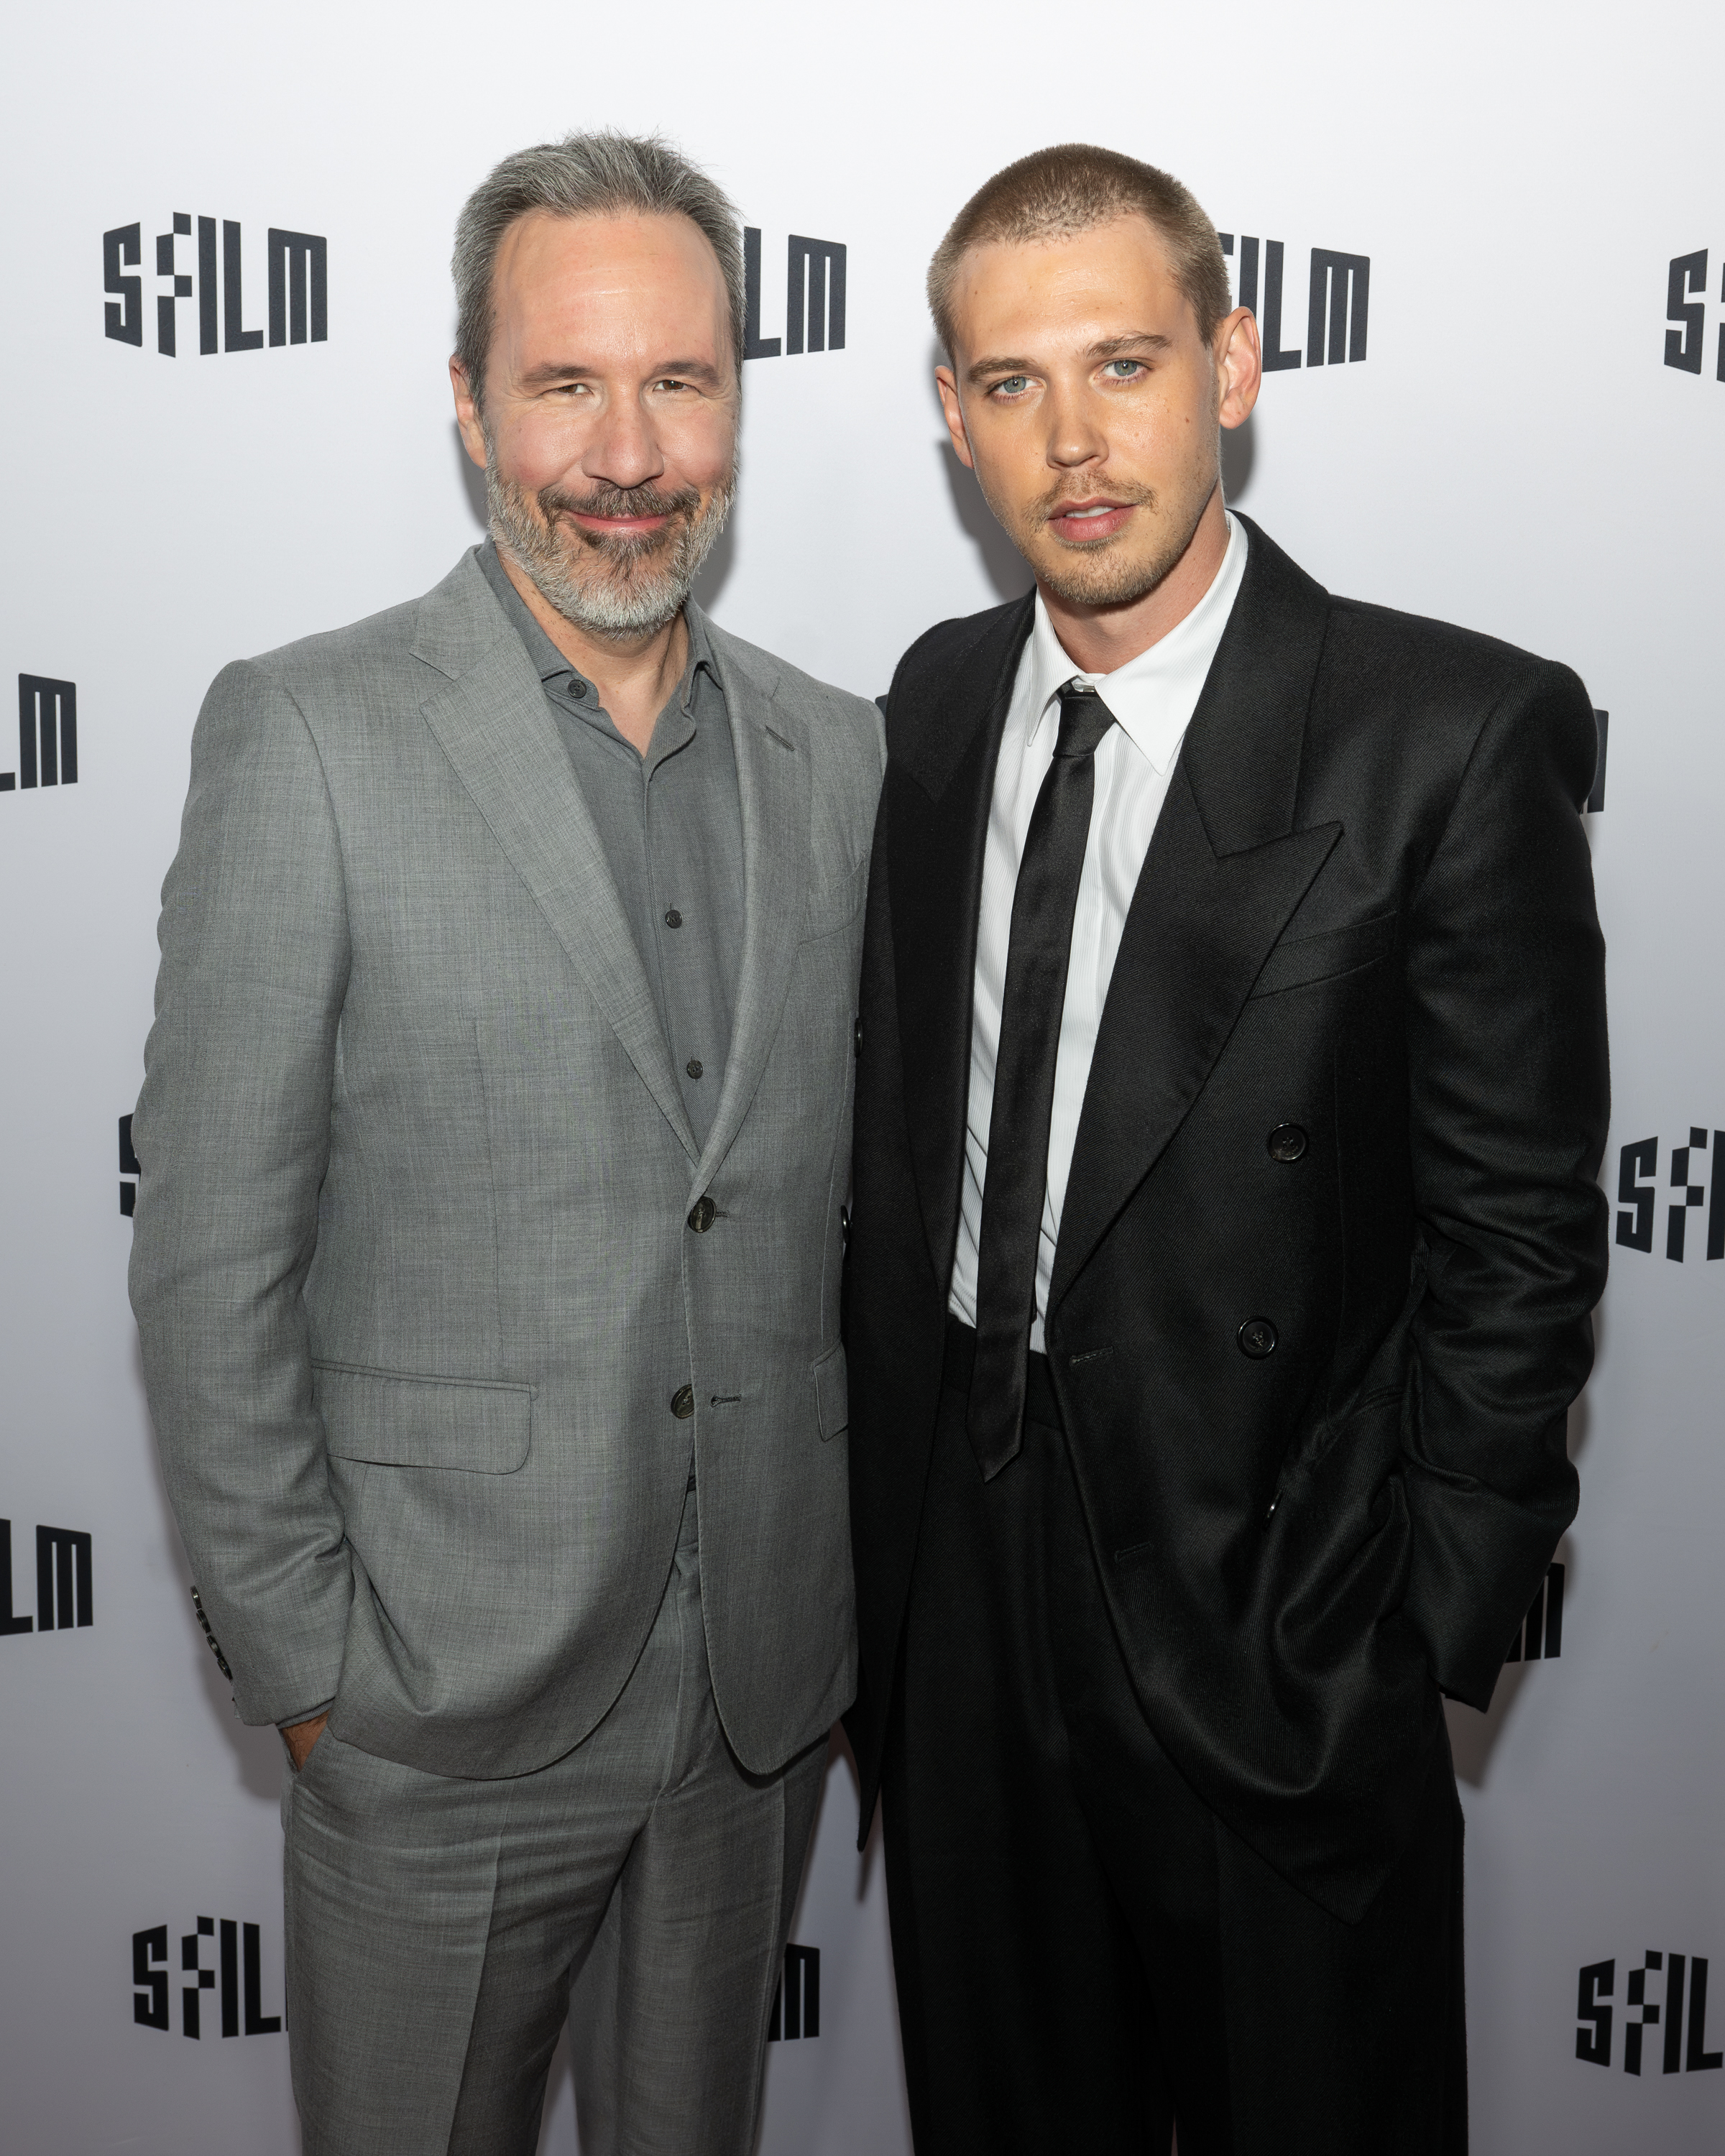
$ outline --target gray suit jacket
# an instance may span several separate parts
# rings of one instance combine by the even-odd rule
[[[133,1136],[142,1172],[130,1284],[168,1491],[246,1721],[283,1722],[333,1698],[332,1729],[361,1748],[443,1774],[502,1777],[549,1762],[591,1730],[622,1686],[655,1615],[676,1541],[692,1442],[698,1466],[704,1608],[714,1687],[727,1735],[745,1766],[765,1773],[821,1735],[852,1698],[855,1670],[839,1277],[850,1154],[856,988],[869,844],[884,754],[876,710],[708,625],[735,735],[745,852],[745,932],[733,1041],[711,1138],[697,1153],[649,988],[586,806],[521,642],[470,555],[424,600],[223,670],[199,716],[180,851],[164,886],[157,1010]]]

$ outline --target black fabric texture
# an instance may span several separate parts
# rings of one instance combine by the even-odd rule
[[[1177,2123],[1180,2156],[1464,2156],[1466,2141],[1461,1814],[1442,1726],[1425,1761],[1409,1833],[1396,1862],[1358,1923],[1345,1923],[1285,1881],[1202,1803],[1158,1744],[1142,1712],[1106,1607],[1044,1358],[1031,1355],[1021,1454],[986,1486],[977,1475],[966,1435],[966,1385],[975,1338],[953,1321],[884,1768],[886,1876],[914,2137],[918,2156],[1043,2156],[1052,2148],[1165,2156]]]

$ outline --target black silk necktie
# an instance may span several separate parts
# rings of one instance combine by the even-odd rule
[[[985,1481],[995,1476],[1020,1450],[1029,1333],[1033,1317],[1054,1089],[1075,911],[1092,809],[1095,750],[1115,718],[1096,692],[1073,683],[1060,692],[1061,716],[1053,762],[1038,795],[1028,828],[1013,901],[983,1201],[977,1284],[977,1350],[968,1409],[968,1431]]]

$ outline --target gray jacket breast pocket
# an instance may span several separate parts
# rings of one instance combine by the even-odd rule
[[[395,1466],[434,1468],[501,1475],[515,1472],[526,1463],[530,1450],[531,1389],[524,1383],[460,1380],[314,1361],[314,1394],[324,1421],[328,1455],[335,1459]]]
[[[1252,998],[1271,995],[1358,971],[1378,962],[1393,948],[1398,916],[1392,913],[1370,921],[1314,935],[1283,941],[1272,948],[1250,992]]]
[[[848,1429],[848,1383],[846,1356],[841,1343],[835,1346],[812,1366],[820,1439],[824,1443]]]
[[[814,888],[809,895],[799,933],[800,940],[812,940],[845,927],[853,921],[864,900],[869,865],[866,858],[853,870]]]

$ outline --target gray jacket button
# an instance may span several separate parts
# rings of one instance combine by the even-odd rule
[[[696,1401],[692,1386],[685,1383],[673,1394],[670,1403],[671,1412],[678,1419],[688,1419],[695,1414]]]
[[[718,1209],[711,1196],[705,1194],[696,1201],[687,1216],[687,1224],[692,1231],[697,1234],[704,1234],[708,1231],[718,1215]]]

